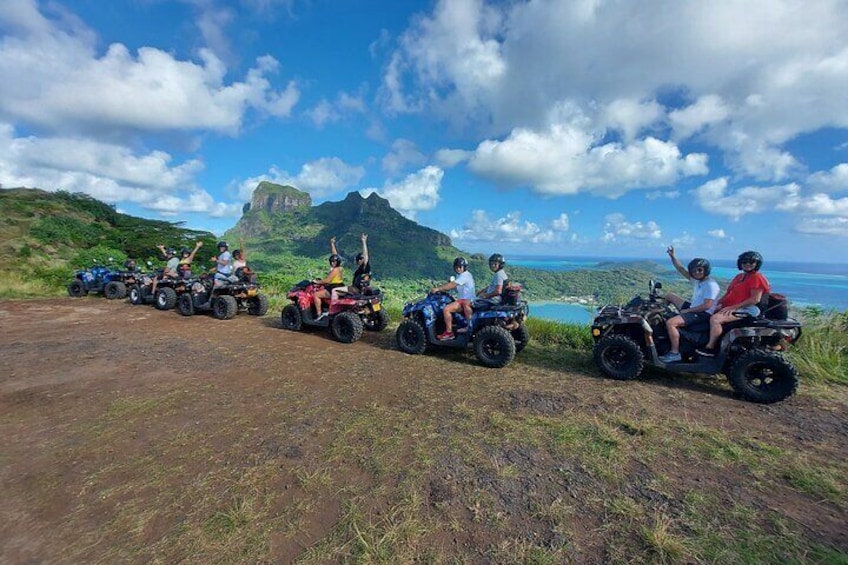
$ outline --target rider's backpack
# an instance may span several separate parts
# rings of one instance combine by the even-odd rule
[[[522,288],[520,284],[510,283],[509,281],[505,281],[502,289],[501,302],[505,305],[515,305],[519,303]]]
[[[768,319],[777,320],[786,320],[788,316],[788,300],[786,296],[778,293],[765,293],[762,299],[759,306],[763,316]]]

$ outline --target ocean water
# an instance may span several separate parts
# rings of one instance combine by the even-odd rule
[[[848,311],[848,264],[834,264],[776,261],[766,261],[761,272],[767,277],[774,292],[786,295],[792,304],[803,306],[815,306],[827,310]],[[508,257],[509,264],[530,268],[555,271],[566,271],[599,268],[600,263],[619,262],[631,262],[641,259],[625,258],[577,257]],[[573,323],[589,323],[593,314],[583,306],[557,303],[531,303],[531,316]],[[734,260],[712,260],[712,275],[721,281],[723,291],[728,281],[739,273]],[[675,272],[667,257],[646,259],[668,269],[669,275]],[[689,258],[680,258],[684,265]]]

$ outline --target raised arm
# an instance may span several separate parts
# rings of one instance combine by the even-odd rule
[[[330,241],[330,246],[331,254],[335,255],[339,255],[338,254],[336,246],[336,238],[331,236]]]
[[[194,248],[190,254],[188,258],[188,262],[191,263],[193,262],[196,254],[199,249],[199,248],[203,246],[203,242],[201,241],[196,242],[196,243]]]
[[[156,246],[157,248],[160,252],[162,257],[166,259],[167,259],[167,256],[165,252],[165,248],[163,244],[160,244]]]
[[[362,250],[363,260],[363,265],[367,265],[370,259],[368,250],[367,245],[367,234],[363,233],[361,235]]]
[[[691,276],[687,270],[683,266],[676,257],[674,247],[672,246],[667,247],[667,252],[671,259],[673,265],[678,272],[684,277],[688,280],[691,280]]]

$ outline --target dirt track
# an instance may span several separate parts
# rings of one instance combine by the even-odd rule
[[[745,438],[740,442],[754,452],[760,443],[845,470],[848,436],[844,399],[824,400],[801,395],[777,406],[763,407],[737,401],[719,381],[655,377],[643,382],[619,383],[599,378],[589,366],[570,374],[551,366],[542,353],[500,371],[481,368],[470,355],[455,353],[408,356],[394,349],[393,328],[350,345],[338,344],[323,332],[292,333],[280,329],[278,312],[259,319],[244,314],[225,322],[90,298],[0,302],[0,494],[1,562],[242,561],[288,562],[337,534],[358,515],[365,525],[402,521],[404,505],[397,493],[413,481],[425,491],[422,504],[434,522],[459,524],[454,531],[421,533],[414,539],[440,556],[510,562],[513,536],[579,562],[614,559],[639,541],[624,532],[619,540],[608,530],[628,521],[609,512],[608,499],[624,497],[649,510],[683,516],[682,495],[708,485],[711,496],[783,517],[793,532],[810,543],[848,551],[845,502],[817,500],[772,477],[750,476],[737,458],[718,454],[701,466],[702,452],[667,445],[667,437]],[[630,456],[599,460],[616,476],[599,478],[591,472],[593,459],[569,459],[542,444],[512,444],[508,437],[521,426],[559,418],[564,413],[596,426],[614,421],[613,441]],[[553,508],[559,499],[572,506],[567,517],[540,517],[539,508]],[[765,492],[757,483],[774,480],[779,487]],[[341,556],[329,551],[315,561],[337,561]],[[502,443],[487,441],[500,433]]]

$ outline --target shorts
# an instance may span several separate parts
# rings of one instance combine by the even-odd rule
[[[462,306],[467,306],[465,305],[471,306],[472,300],[470,299],[457,299],[457,302]]]
[[[700,312],[688,312],[679,315],[682,317],[685,326],[689,326],[694,324],[698,322],[709,320],[710,316],[707,312],[704,311]]]
[[[753,317],[757,317],[760,313],[760,309],[755,305],[751,305],[742,308],[736,309],[733,313],[747,314]]]

